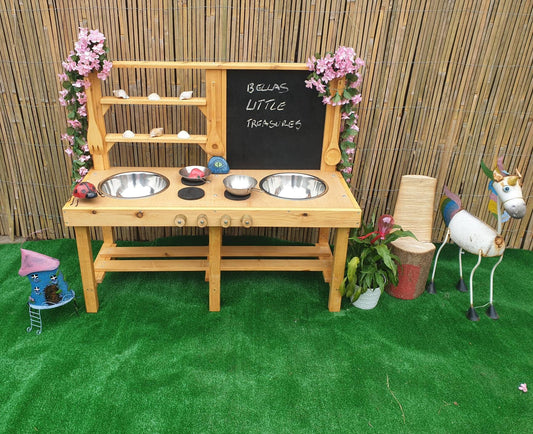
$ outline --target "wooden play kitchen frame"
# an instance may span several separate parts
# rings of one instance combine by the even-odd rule
[[[328,307],[331,312],[340,311],[341,297],[338,288],[344,276],[349,230],[360,225],[361,210],[336,166],[341,156],[338,145],[341,119],[340,107],[326,106],[320,168],[316,170],[293,170],[316,176],[326,182],[328,188],[325,194],[317,198],[302,200],[291,200],[274,197],[262,192],[254,192],[248,200],[232,201],[225,198],[223,180],[226,174],[211,175],[210,182],[202,186],[206,194],[201,199],[189,201],[180,199],[176,194],[181,185],[178,168],[158,167],[111,167],[108,152],[116,142],[163,143],[197,143],[206,153],[208,159],[214,156],[226,157],[227,149],[233,145],[226,142],[227,117],[227,72],[233,70],[255,71],[282,70],[306,70],[306,64],[250,63],[207,63],[115,61],[112,68],[205,69],[206,96],[183,100],[166,97],[154,102],[145,97],[132,97],[125,99],[102,95],[100,80],[93,73],[90,77],[91,85],[87,90],[88,142],[94,165],[84,179],[96,185],[111,175],[122,172],[145,170],[161,174],[170,180],[170,186],[162,192],[146,198],[122,199],[103,197],[73,203],[69,200],[63,208],[65,226],[74,227],[87,312],[97,312],[99,308],[97,288],[107,272],[186,271],[204,271],[209,285],[209,311],[220,311],[220,277],[222,271],[271,271],[282,270],[322,272],[324,280],[330,284]],[[117,104],[130,105],[154,105],[197,106],[206,117],[206,135],[192,135],[186,139],[178,138],[175,133],[153,138],[148,134],[136,134],[134,138],[126,139],[120,134],[106,133],[104,116],[110,107]],[[208,228],[209,246],[143,247],[117,247],[112,229],[119,226],[135,227],[146,226],[194,226]],[[222,242],[223,228],[230,227],[319,227],[318,243],[311,246],[224,246]],[[90,233],[92,227],[102,227],[103,243],[94,261]],[[280,170],[233,170],[229,173],[247,174],[259,180]],[[329,244],[331,230],[336,230],[333,252]]]

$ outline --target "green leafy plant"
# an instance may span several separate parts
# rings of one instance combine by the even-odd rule
[[[400,226],[395,224],[392,215],[382,215],[378,220],[376,228],[375,216],[373,216],[370,223],[362,225],[354,230],[349,240],[347,265],[345,277],[339,289],[341,294],[355,301],[363,293],[370,289],[380,288],[382,292],[387,282],[396,285],[398,281],[398,257],[391,252],[390,247],[391,242],[401,237],[409,236],[416,238],[411,231],[404,231]]]

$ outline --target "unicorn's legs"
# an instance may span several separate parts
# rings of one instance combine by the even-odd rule
[[[464,253],[462,248],[460,246],[459,253],[459,268],[460,278],[457,284],[456,285],[456,289],[460,291],[461,292],[467,292],[468,290],[464,282],[463,276],[462,257],[463,253]]]
[[[436,254],[435,259],[434,265],[432,273],[431,282],[427,285],[426,290],[428,293],[432,294],[436,294],[436,291],[434,285],[434,279],[436,271],[437,263],[440,253],[444,246],[447,242],[450,234],[450,230],[448,229],[447,231],[444,239]]]
[[[496,267],[500,264],[503,258],[503,254],[502,254],[497,262],[494,266],[491,272],[490,279],[490,301],[489,306],[486,312],[487,315],[492,319],[499,319],[499,317],[493,306],[493,278]]]
[[[470,307],[468,311],[467,312],[467,318],[472,321],[478,321],[479,317],[473,306],[473,278],[475,270],[477,269],[480,264],[482,256],[481,257],[482,253],[481,249],[478,253],[478,260],[476,264],[472,270],[470,276]]]

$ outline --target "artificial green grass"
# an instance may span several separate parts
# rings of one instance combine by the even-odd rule
[[[208,313],[208,286],[202,273],[109,273],[99,287],[100,311],[96,314],[85,313],[74,240],[27,242],[24,247],[58,258],[67,281],[76,292],[82,312],[76,317],[72,304],[43,312],[43,334],[26,333],[29,320],[26,303],[30,290],[29,282],[16,274],[20,265],[19,245],[0,245],[1,300],[0,305],[2,351],[0,357],[0,432],[64,432],[305,433],[311,432],[450,433],[531,432],[533,393],[517,390],[520,383],[528,383],[533,390],[533,334],[532,251],[508,250],[495,276],[495,305],[501,319],[493,322],[479,308],[480,322],[467,321],[468,296],[453,289],[457,278],[457,251],[454,245],[444,247],[436,279],[437,295],[425,294],[409,302],[384,294],[375,310],[361,311],[344,302],[340,314],[327,311],[328,287],[317,272],[222,272],[221,313]],[[488,301],[488,276],[493,260],[488,258],[476,274],[475,304]],[[464,255],[464,272],[469,273],[475,258]]]

